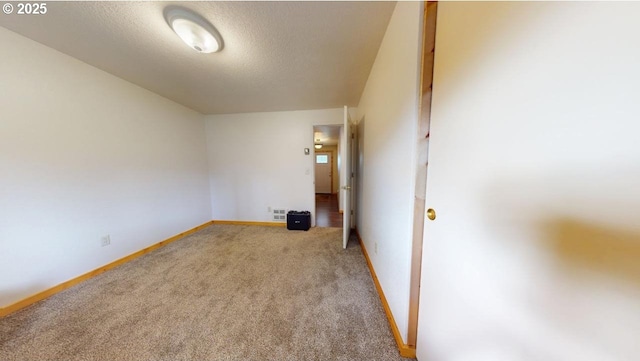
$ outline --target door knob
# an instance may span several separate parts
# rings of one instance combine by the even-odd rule
[[[436,216],[436,213],[434,209],[430,208],[429,208],[426,213],[428,219],[433,220],[435,220]]]
[[[342,189],[347,190],[351,190],[351,186],[343,186]]]

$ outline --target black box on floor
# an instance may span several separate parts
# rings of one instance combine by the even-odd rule
[[[311,223],[310,216],[310,211],[289,211],[287,214],[287,230],[300,230],[309,231]]]

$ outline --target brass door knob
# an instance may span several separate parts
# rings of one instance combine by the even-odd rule
[[[436,213],[434,209],[430,208],[429,208],[426,213],[427,214],[427,218],[431,220],[435,220],[436,216]]]

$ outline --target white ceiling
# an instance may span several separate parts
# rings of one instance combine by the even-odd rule
[[[6,15],[0,12],[0,25],[11,30],[205,114],[334,108],[346,105],[356,107],[396,2],[82,2],[49,2],[46,15]],[[200,54],[189,48],[175,35],[164,20],[163,9],[170,5],[177,5],[196,11],[215,26],[223,38],[225,47],[220,53]]]

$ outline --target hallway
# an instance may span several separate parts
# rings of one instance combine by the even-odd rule
[[[316,227],[342,227],[343,223],[343,216],[339,212],[339,208],[337,194],[319,194],[317,193],[315,197],[316,199]]]

